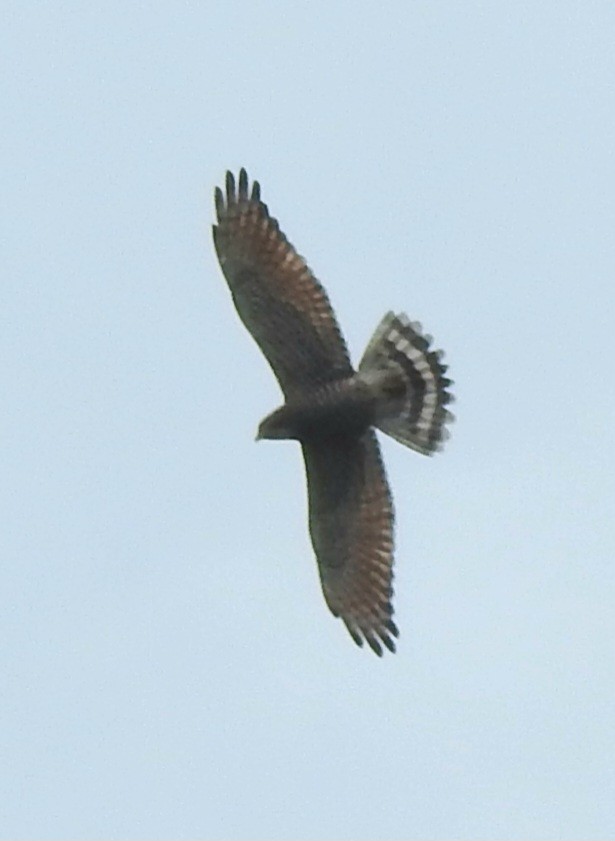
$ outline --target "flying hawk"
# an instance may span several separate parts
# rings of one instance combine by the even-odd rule
[[[215,188],[217,223],[212,229],[218,259],[240,317],[266,357],[283,391],[285,403],[259,424],[258,439],[295,439],[301,443],[307,476],[310,536],[318,563],[323,593],[331,612],[342,619],[356,644],[366,642],[380,656],[385,645],[393,653],[398,630],[393,620],[393,506],[374,427],[420,453],[429,455],[438,450],[448,434],[444,424],[453,418],[446,406],[451,400],[441,352],[430,349],[432,339],[404,314],[386,313],[370,341],[357,370],[353,368],[346,345],[325,290],[279,228],[260,197],[260,184],[255,180],[250,187],[245,169],[240,170],[238,183],[229,171],[226,176],[226,194]]]

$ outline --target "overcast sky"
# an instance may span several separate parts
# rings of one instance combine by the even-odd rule
[[[2,219],[0,471],[0,833],[3,838],[218,839],[297,841],[404,839],[603,839],[615,835],[615,488],[614,289],[615,8],[611,2],[195,2],[73,3],[20,1],[2,4]],[[455,384],[457,422],[446,451],[429,460],[387,439],[382,443],[397,510],[396,618],[401,631],[398,653],[381,658],[358,648],[324,606],[308,536],[303,465],[295,442],[253,442],[259,420],[280,403],[279,387],[236,314],[212,248],[213,187],[242,165],[261,182],[264,200],[329,292],[356,361],[383,312],[396,308],[421,321],[446,353]]]

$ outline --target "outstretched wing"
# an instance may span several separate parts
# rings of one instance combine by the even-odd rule
[[[393,521],[394,517],[392,501],[375,433],[370,430],[360,437],[339,436],[302,443],[306,469],[308,490],[310,534],[318,562],[323,592],[328,605],[333,614],[342,618],[355,642],[362,646],[364,638],[378,655],[382,654],[382,643],[391,651],[396,650],[393,638],[399,635],[392,617]]]
[[[233,174],[226,172],[226,197],[220,188],[216,188],[215,197],[218,225],[213,227],[213,237],[220,265],[230,288],[238,314],[266,356],[287,398],[307,386],[319,385],[352,372],[348,351],[326,293],[306,264],[280,230],[277,221],[269,216],[267,207],[260,199],[260,185],[254,181],[250,192],[246,170],[241,168],[237,190]]]

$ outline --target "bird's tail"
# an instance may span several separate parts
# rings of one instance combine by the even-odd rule
[[[402,404],[393,415],[388,414],[376,422],[377,427],[401,443],[421,453],[429,455],[440,449],[450,434],[444,425],[455,417],[446,407],[453,399],[447,389],[453,382],[444,376],[448,366],[442,364],[443,351],[430,349],[432,337],[423,333],[419,322],[411,322],[406,315],[388,312],[378,326],[365,351],[359,367],[360,372],[380,371],[392,368],[400,374],[406,385],[405,396]]]

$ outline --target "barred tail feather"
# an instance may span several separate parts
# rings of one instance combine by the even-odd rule
[[[401,443],[421,453],[429,455],[440,449],[449,435],[445,425],[455,418],[446,407],[454,397],[446,390],[453,382],[444,375],[448,367],[442,363],[443,351],[430,349],[432,337],[423,333],[419,322],[411,322],[406,315],[389,312],[381,321],[367,347],[358,369],[364,372],[393,367],[401,374],[406,383],[406,397],[400,410],[377,421],[378,428]]]

